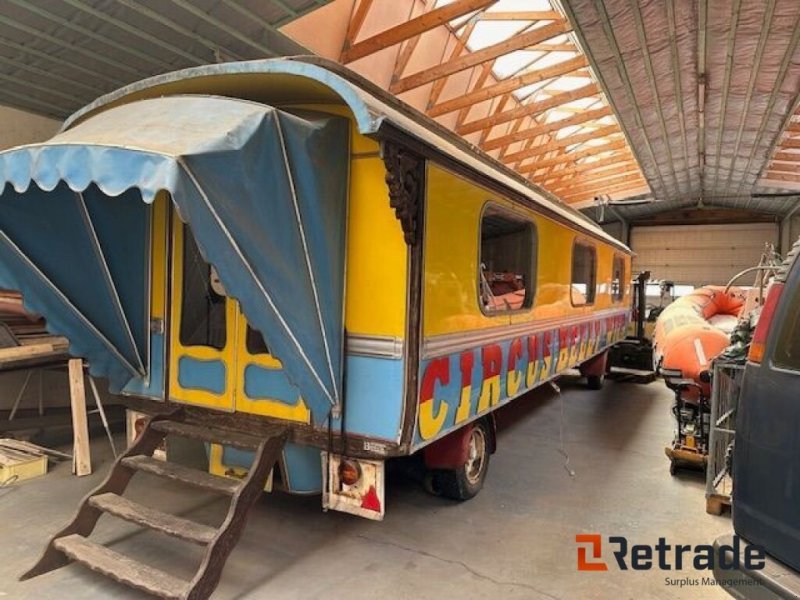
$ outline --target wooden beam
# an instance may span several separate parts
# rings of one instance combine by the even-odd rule
[[[494,107],[493,114],[498,114],[504,111],[507,104],[514,101],[515,97],[511,94],[503,94]],[[484,143],[491,133],[491,128],[487,128],[480,131],[478,146]],[[462,115],[468,116],[471,109],[469,108],[464,108],[459,111],[459,116]],[[463,120],[462,123],[457,125],[457,131],[459,125],[463,125]]]
[[[800,149],[800,139],[785,138],[779,143],[779,147],[783,149],[785,148]]]
[[[776,181],[796,183],[800,183],[800,174],[796,175],[790,175],[786,173],[780,173],[772,171],[767,171],[761,179]]]
[[[590,132],[579,134],[575,134],[562,138],[521,151],[516,152],[505,157],[504,161],[513,162],[537,156],[575,144],[583,143],[590,140],[620,132],[619,126],[614,124]]]
[[[557,106],[576,100],[595,95],[600,91],[596,83],[591,83],[585,86],[569,91],[560,93],[538,102],[532,102],[511,110],[492,115],[484,118],[468,122],[457,128],[456,132],[462,135],[466,135],[484,129],[488,129],[515,119],[537,115]]]
[[[360,1],[354,12],[348,25],[344,46],[340,55],[340,62],[344,62],[344,58],[361,29],[371,7],[373,0],[360,0]]]
[[[775,161],[800,162],[800,153],[786,152],[776,152],[772,159]]]
[[[626,149],[627,145],[624,139],[620,139],[598,146],[587,147],[586,149],[563,153],[560,155],[549,159],[537,160],[531,163],[519,167],[519,172],[534,172],[548,167],[578,160],[578,159],[620,149]]]
[[[574,44],[566,43],[543,43],[529,47],[528,50],[550,52],[578,52],[577,48]]]
[[[606,158],[594,161],[569,166],[556,171],[552,171],[546,174],[539,176],[532,176],[531,178],[536,181],[543,184],[558,179],[562,179],[566,176],[582,176],[587,173],[591,173],[601,168],[622,163],[631,163],[637,165],[630,152],[626,152],[614,154]]]
[[[783,172],[792,173],[800,176],[800,171],[797,164],[788,164],[777,162],[772,162],[769,166],[767,170],[769,172]]]
[[[469,51],[466,44],[467,41],[474,30],[476,23],[471,21],[464,28],[462,34],[456,37],[456,43],[451,52],[447,60],[450,61],[454,60],[463,54]],[[433,83],[427,105],[429,107],[436,104],[449,78],[445,77],[438,80]],[[482,71],[478,77],[477,87],[482,86],[485,79],[490,74],[493,63],[489,62],[482,66]],[[393,81],[392,85],[397,83]],[[470,76],[470,80],[474,79]]]
[[[786,132],[791,133],[800,133],[800,122],[791,122],[788,126],[786,130]]]
[[[584,193],[578,194],[574,196],[559,196],[560,199],[566,203],[572,205],[592,200],[600,194],[617,194],[621,192],[629,192],[638,191],[644,188],[649,189],[647,183],[643,181],[641,184],[623,184],[609,188],[605,188],[594,192]]]
[[[593,195],[608,194],[625,189],[631,189],[647,185],[645,179],[639,174],[624,176],[617,179],[610,179],[597,184],[578,186],[574,188],[563,188],[557,195],[562,198],[572,198],[584,195]]]
[[[441,103],[428,110],[428,116],[437,117],[496,97],[544,80],[572,73],[587,66],[588,62],[585,56],[578,56],[561,63],[503,80],[485,88],[471,92]]]
[[[405,77],[389,88],[392,93],[399,94],[416,88],[441,78],[446,77],[495,59],[503,55],[552,38],[570,31],[571,27],[566,21],[559,21],[515,36],[498,43],[467,54],[454,60],[443,63]]]
[[[536,182],[554,193],[567,192],[580,189],[596,189],[603,186],[607,182],[612,182],[630,175],[635,175],[641,178],[641,173],[638,166],[635,162],[629,162],[621,166],[601,170],[587,174],[583,174],[579,177],[571,178],[561,182],[548,184]]]
[[[78,476],[83,476],[91,474],[91,462],[89,442],[88,423],[84,380],[83,361],[79,359],[70,359],[68,365],[73,431],[73,472]]]
[[[706,208],[700,209],[695,208],[672,210],[634,219],[632,223],[642,226],[665,225],[693,225],[737,223],[775,222],[775,215],[759,211],[724,208]]]
[[[528,21],[551,20],[560,20],[564,18],[556,11],[487,11],[481,18],[481,20],[494,21]]]
[[[447,5],[432,10],[355,44],[343,52],[341,60],[344,64],[349,63],[404,41],[447,23],[452,20],[474,11],[493,5],[498,0],[457,0]]]
[[[487,140],[482,149],[487,151],[502,147],[528,138],[554,132],[569,127],[612,115],[614,114],[609,106],[605,106],[597,109],[590,110],[574,115],[570,117],[528,128],[515,133]]]

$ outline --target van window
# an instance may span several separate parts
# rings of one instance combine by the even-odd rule
[[[783,323],[773,322],[771,328],[780,327],[779,335],[772,362],[778,367],[800,371],[800,286],[796,286],[791,302],[786,313],[786,317]]]
[[[481,222],[480,237],[479,297],[482,310],[488,314],[531,308],[534,295],[534,271],[536,236],[533,222],[491,205],[484,212]]]
[[[614,302],[619,302],[623,299],[625,287],[626,274],[625,273],[625,262],[623,257],[619,255],[614,255],[613,259],[612,268],[611,295]]]
[[[574,306],[593,304],[595,299],[596,283],[596,251],[593,246],[583,243],[575,243],[573,247],[572,268],[571,301]]]

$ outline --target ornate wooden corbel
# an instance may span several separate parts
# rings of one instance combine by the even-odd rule
[[[386,141],[381,144],[381,154],[387,170],[385,179],[389,190],[390,204],[401,224],[407,245],[413,246],[418,243],[420,234],[418,226],[418,218],[423,190],[424,162],[422,158],[394,142]]]

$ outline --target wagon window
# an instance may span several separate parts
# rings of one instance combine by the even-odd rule
[[[572,269],[571,300],[574,306],[586,305],[594,303],[596,287],[596,251],[594,247],[583,243],[577,243],[573,246]]]
[[[484,212],[481,222],[480,241],[479,298],[482,310],[488,314],[492,314],[529,308],[532,304],[534,293],[534,268],[536,237],[533,222],[494,206],[489,206]]]
[[[188,227],[184,227],[183,260],[183,277],[180,328],[180,341],[183,346],[204,346],[222,350],[226,344],[226,328],[225,297],[219,293],[221,288],[210,265],[204,261],[195,242],[193,235]]]
[[[248,323],[246,334],[246,346],[248,353],[252,355],[265,354],[269,354],[269,349],[260,331],[253,328]]]
[[[625,286],[625,280],[626,276],[625,271],[625,262],[623,257],[619,255],[614,255],[612,266],[611,294],[613,302],[619,302],[623,299]]]

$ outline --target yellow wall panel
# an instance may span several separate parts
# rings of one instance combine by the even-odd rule
[[[404,337],[407,275],[407,250],[401,226],[390,205],[385,178],[385,168],[381,159],[376,156],[354,158],[351,164],[351,183],[348,228],[346,314],[346,325],[348,333]]]
[[[433,336],[520,323],[588,315],[603,309],[629,304],[628,288],[622,302],[613,304],[610,297],[613,255],[622,253],[605,243],[578,233],[573,229],[510,201],[445,169],[431,164],[428,168],[427,204],[425,238],[424,336]],[[533,305],[530,309],[487,315],[481,311],[479,299],[480,222],[484,207],[489,203],[501,206],[532,221],[536,228],[536,285]],[[593,305],[573,306],[570,297],[572,269],[572,248],[576,239],[588,241],[597,249],[596,298]],[[626,278],[630,279],[630,257],[626,257]]]

